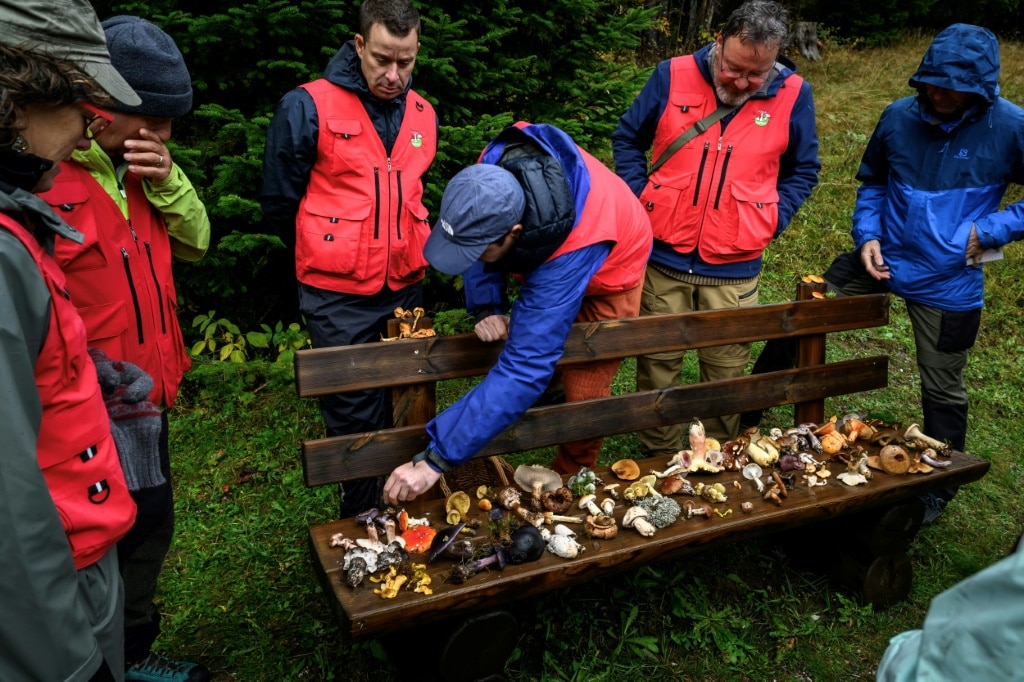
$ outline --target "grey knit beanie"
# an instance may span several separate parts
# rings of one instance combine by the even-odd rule
[[[117,70],[141,97],[142,103],[137,106],[116,105],[115,110],[147,116],[174,118],[188,113],[192,106],[193,94],[190,76],[182,55],[172,38],[157,26],[146,20],[138,17],[120,15],[102,22],[112,63]]]

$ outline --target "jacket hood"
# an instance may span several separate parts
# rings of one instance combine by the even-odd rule
[[[908,82],[911,87],[920,90],[927,84],[960,92],[966,92],[979,95],[990,105],[995,101],[999,93],[998,81],[1000,69],[998,40],[992,32],[982,27],[966,24],[954,24],[945,29],[935,37],[925,54],[920,65]]]
[[[360,59],[356,50],[354,40],[348,40],[331,59],[324,70],[323,77],[330,82],[355,93],[362,98],[373,97],[362,71]],[[404,97],[411,86],[412,80],[410,76],[405,92],[399,97]]]

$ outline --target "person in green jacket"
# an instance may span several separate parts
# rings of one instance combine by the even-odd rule
[[[62,239],[53,255],[67,277],[69,293],[86,326],[89,346],[105,353],[111,360],[135,364],[154,380],[148,400],[163,410],[155,436],[137,420],[128,425],[139,453],[120,451],[122,462],[134,456],[149,465],[123,467],[139,511],[136,523],[117,547],[125,585],[125,638],[126,680],[192,682],[209,679],[207,670],[200,664],[172,660],[152,650],[160,631],[160,616],[155,601],[159,576],[174,535],[174,510],[168,442],[167,410],[174,402],[183,374],[191,366],[178,321],[172,259],[195,262],[205,254],[210,241],[210,222],[201,199],[167,146],[175,119],[191,111],[193,100],[191,78],[182,55],[171,36],[147,20],[133,16],[113,16],[102,23],[112,64],[141,97],[139,105],[114,104],[107,113],[110,123],[96,135],[88,149],[78,151],[62,167],[52,189],[41,195],[59,215],[86,236],[82,245]],[[120,412],[114,424],[124,425]]]

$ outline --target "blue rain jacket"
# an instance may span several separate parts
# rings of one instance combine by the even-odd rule
[[[983,270],[966,263],[965,251],[972,223],[983,248],[995,248],[1024,237],[1024,206],[1020,201],[1000,210],[1000,204],[1009,183],[1024,183],[1024,110],[998,96],[999,58],[997,38],[985,28],[957,23],[942,31],[934,40],[909,83],[920,94],[898,100],[885,109],[868,144],[857,177],[863,183],[858,190],[852,233],[857,249],[870,240],[880,240],[882,256],[890,269],[889,289],[905,299],[944,310],[963,311],[983,307]],[[934,117],[923,92],[926,84],[979,95],[979,102],[958,121],[944,122]]]

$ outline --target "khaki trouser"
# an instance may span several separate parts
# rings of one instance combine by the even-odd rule
[[[641,302],[641,315],[650,315],[720,309],[730,309],[752,307],[758,304],[758,277],[738,284],[710,285],[696,285],[677,280],[649,266],[646,273]],[[742,377],[750,356],[750,343],[728,345],[698,349],[699,379],[703,382]],[[672,351],[637,357],[637,389],[642,391],[668,388],[679,384],[684,351]],[[688,446],[688,441],[684,443],[683,436],[686,425],[679,423],[650,429],[640,432],[640,440],[645,449],[652,453],[673,453]],[[739,414],[718,416],[698,415],[704,424],[707,435],[717,438],[723,442],[736,436],[739,430]]]
[[[610,396],[611,385],[621,362],[621,357],[575,365],[567,365],[561,370],[566,402],[572,402]],[[623,292],[601,296],[585,296],[575,322],[584,322],[635,317],[639,314],[641,287],[638,283],[634,288]],[[559,444],[557,455],[551,468],[562,474],[574,474],[582,467],[594,468],[603,442],[602,438]]]

